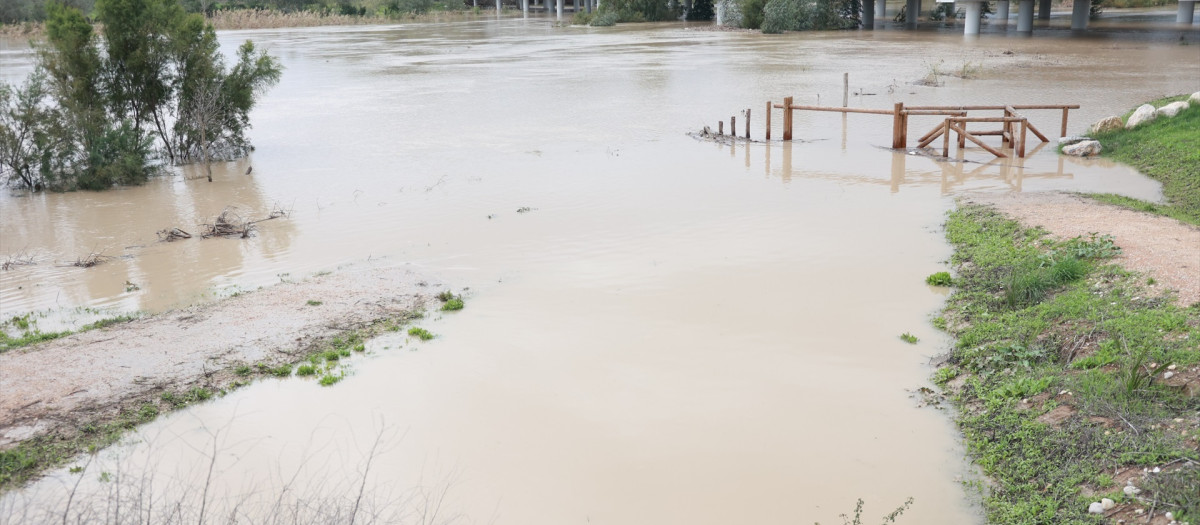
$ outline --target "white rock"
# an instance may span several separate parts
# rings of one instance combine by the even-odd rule
[[[1142,491],[1135,486],[1131,485],[1127,485],[1123,490],[1124,494],[1127,496],[1135,496]]]
[[[1169,520],[1174,520],[1174,516],[1173,513],[1168,511],[1164,515],[1165,518]]]
[[[1125,125],[1126,129],[1132,129],[1137,126],[1153,120],[1158,116],[1154,107],[1149,104],[1143,104],[1137,108],[1131,116],[1127,120]]]
[[[1196,104],[1200,105],[1200,91],[1193,93],[1188,99],[1191,104]]]
[[[1168,379],[1174,376],[1175,375],[1174,372],[1168,371],[1163,374],[1163,379]]]
[[[1062,137],[1058,139],[1058,144],[1065,146],[1085,141],[1092,140],[1090,137],[1077,135],[1069,136]]]
[[[1161,472],[1161,468],[1159,467],[1155,467],[1150,471],[1154,473],[1159,473]]]
[[[1177,101],[1156,109],[1156,116],[1165,117],[1174,117],[1181,111],[1186,110],[1189,106],[1188,102],[1184,101]]]
[[[1124,124],[1119,116],[1111,116],[1099,121],[1089,128],[1089,133],[1096,133],[1120,129],[1125,126]]]
[[[1106,511],[1111,509],[1115,507],[1115,503],[1112,499],[1106,498],[1102,498],[1101,503],[1102,508]]]
[[[1103,506],[1101,502],[1092,502],[1088,508],[1088,512],[1094,514],[1103,514],[1104,510]]]
[[[1063,154],[1080,157],[1098,156],[1102,149],[1100,142],[1093,140],[1089,140],[1062,147]]]

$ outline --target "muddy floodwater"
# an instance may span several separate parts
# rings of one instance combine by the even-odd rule
[[[0,273],[2,316],[89,307],[108,312],[157,312],[371,259],[435,277],[465,295],[467,309],[420,322],[439,337],[425,343],[396,336],[374,340],[344,381],[326,389],[307,379],[266,380],[146,425],[126,444],[102,453],[80,483],[77,498],[110,496],[114,477],[154,474],[161,498],[196,498],[207,478],[213,505],[266,509],[283,487],[312,501],[364,491],[374,503],[412,507],[411,522],[523,524],[754,524],[834,523],[862,497],[871,519],[914,497],[902,523],[959,524],[983,521],[962,481],[974,479],[949,416],[910,397],[909,391],[927,384],[930,360],[950,343],[928,323],[948,292],[924,285],[950,254],[939,227],[957,195],[1058,190],[1120,193],[1144,199],[1160,199],[1158,184],[1113,162],[1059,158],[1050,144],[1021,159],[999,161],[975,147],[951,163],[890,150],[891,118],[875,115],[798,114],[793,144],[719,145],[685,135],[751,108],[751,132],[761,140],[765,102],[793,95],[800,104],[840,105],[843,73],[850,73],[851,105],[887,109],[894,104],[1074,104],[1069,133],[1149,99],[1200,89],[1198,31],[1110,31],[1079,38],[1054,29],[1030,38],[992,34],[964,41],[959,29],[766,35],[708,31],[676,24],[581,28],[535,18],[445,24],[221,32],[226,54],[247,37],[264,46],[286,66],[282,81],[253,112],[252,157],[216,167],[212,184],[190,168],[139,187],[104,192],[0,196],[0,255],[33,254],[39,262]],[[230,206],[255,219],[282,207],[290,216],[261,223],[254,238],[157,243],[156,230],[195,227]],[[24,510],[58,506],[79,477],[63,469],[0,500],[0,508]],[[28,73],[33,55],[11,41],[0,49],[0,76],[11,81]],[[1035,125],[1057,137],[1060,113],[1028,112]],[[68,265],[91,252],[115,258],[88,270]],[[941,75],[937,87],[914,85],[934,69],[968,76]],[[935,126],[936,118],[914,118],[913,137]],[[915,346],[897,339],[905,331],[921,338]]]

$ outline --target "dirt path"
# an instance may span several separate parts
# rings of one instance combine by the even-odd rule
[[[1144,273],[1175,292],[1177,305],[1186,306],[1200,302],[1200,229],[1168,218],[1097,202],[1082,196],[1060,193],[1024,193],[1004,196],[973,196],[965,202],[989,205],[1029,226],[1041,226],[1057,237],[1069,238],[1094,232],[1113,235],[1116,244],[1122,248],[1122,254],[1114,260],[1128,269]]]
[[[157,402],[164,391],[181,392],[198,385],[211,389],[225,388],[238,378],[232,371],[237,365],[263,363],[271,367],[303,358],[310,346],[343,332],[385,319],[395,319],[423,306],[440,288],[405,269],[375,265],[357,267],[297,282],[283,283],[207,305],[172,311],[99,330],[81,333],[29,348],[0,354],[0,451],[28,438],[63,429],[73,429],[85,422],[115,418],[123,409],[135,409],[145,402]]]

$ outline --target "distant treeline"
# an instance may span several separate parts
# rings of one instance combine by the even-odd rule
[[[283,12],[310,12],[358,16],[384,16],[426,12],[435,9],[459,9],[470,7],[470,0],[227,0],[180,0],[186,12],[211,14],[219,10],[260,9]],[[46,4],[54,0],[0,0],[0,23],[40,22],[46,20]],[[96,0],[63,0],[58,2],[78,9],[86,15],[93,15]]]

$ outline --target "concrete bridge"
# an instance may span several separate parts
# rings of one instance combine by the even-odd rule
[[[964,32],[968,35],[979,34],[982,7],[986,0],[960,0],[954,3],[965,5]],[[863,29],[874,29],[875,19],[886,19],[885,0],[862,0]],[[1020,33],[1032,33],[1035,13],[1034,0],[1018,0],[1018,11],[1016,31]],[[1090,16],[1090,0],[1075,0],[1073,4],[1071,30],[1086,30]],[[1176,20],[1180,24],[1190,25],[1193,23],[1196,0],[1180,0]],[[1010,8],[1010,0],[996,0],[997,9],[996,18],[1006,25],[1009,18]],[[1036,17],[1045,21],[1050,18],[1051,0],[1038,0]],[[906,13],[921,13],[922,0],[906,0]],[[915,29],[918,16],[907,16],[905,24]],[[936,0],[936,3],[952,3],[952,0]]]
[[[935,3],[952,3],[961,4],[965,7],[964,30],[965,35],[979,35],[982,7],[986,0],[935,0]],[[877,19],[886,20],[886,0],[862,0],[862,29],[874,29]],[[1034,0],[1016,0],[1018,4],[1016,32],[1032,34],[1035,14]],[[562,20],[567,0],[519,0],[522,10],[527,13],[531,8],[548,12],[555,11],[558,19]],[[1071,30],[1086,30],[1090,16],[1091,0],[1075,0],[1072,9]],[[1196,0],[1179,0],[1176,20],[1178,24],[1189,26],[1193,24]],[[571,0],[571,11],[578,12],[585,10],[589,13],[599,6],[599,0]],[[997,9],[996,19],[1007,25],[1010,13],[1010,0],[996,0]],[[1051,0],[1037,0],[1037,19],[1050,20]],[[905,11],[910,14],[921,12],[922,0],[906,0]],[[911,15],[906,17],[906,26],[916,29],[919,16]],[[496,0],[496,9],[499,14],[501,7],[501,0]]]

